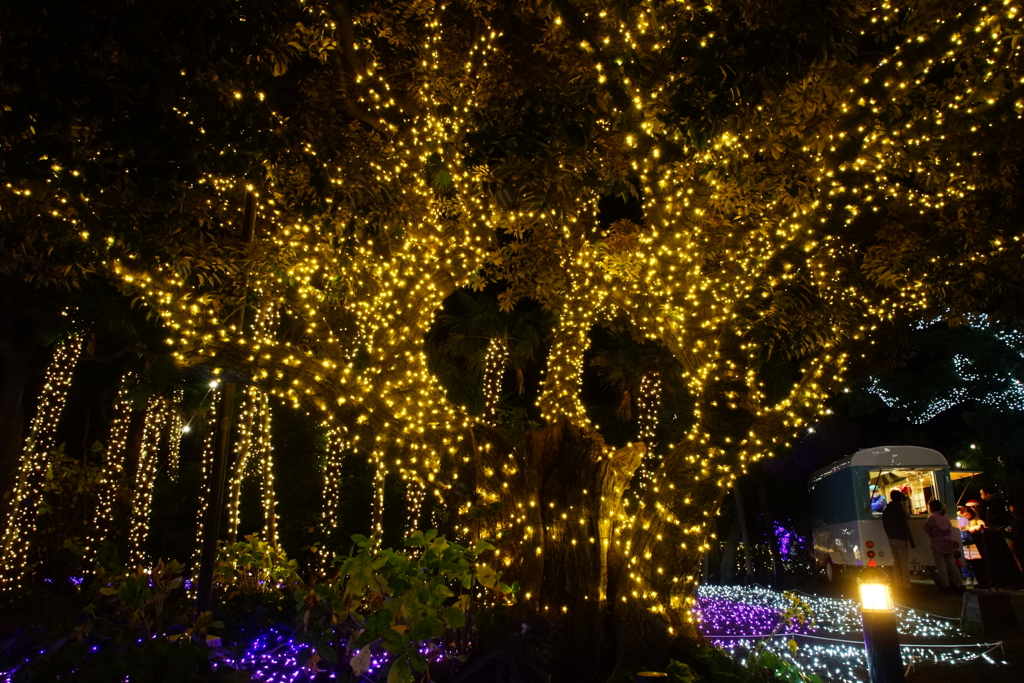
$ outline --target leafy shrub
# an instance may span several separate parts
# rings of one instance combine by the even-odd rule
[[[90,449],[85,459],[80,460],[67,455],[62,444],[49,452],[41,486],[40,504],[36,513],[36,527],[32,549],[33,571],[46,582],[67,589],[69,576],[83,574],[84,546],[89,513],[101,486],[101,468],[99,464],[103,457],[104,447],[97,442]]]
[[[115,573],[100,568],[89,591],[90,603],[72,630],[55,642],[33,646],[35,656],[16,668],[15,681],[51,680],[71,675],[75,680],[189,681],[222,681],[259,661],[261,666],[302,667],[311,677],[324,670],[334,675],[385,675],[390,683],[407,683],[441,661],[459,661],[464,654],[451,644],[468,640],[454,634],[471,628],[472,615],[487,605],[512,603],[516,587],[500,584],[500,575],[480,560],[493,546],[481,541],[468,548],[451,542],[433,531],[411,534],[402,550],[377,549],[373,540],[355,535],[352,553],[335,559],[324,575],[304,579],[282,551],[252,535],[237,543],[222,545],[215,572],[215,613],[193,614],[193,600],[185,593],[182,565],[173,561]],[[284,653],[269,664],[268,651]]]
[[[449,542],[435,531],[413,533],[406,541],[404,553],[386,549],[375,552],[371,539],[354,535],[357,551],[342,560],[338,568],[339,579],[294,592],[302,627],[301,639],[314,645],[314,654],[334,664],[343,648],[355,673],[361,675],[370,669],[374,655],[386,655],[390,662],[388,683],[405,683],[412,680],[413,672],[427,673],[431,662],[461,655],[446,651],[443,636],[446,632],[465,628],[476,594],[478,607],[489,592],[499,601],[512,601],[515,588],[499,583],[500,574],[479,561],[480,555],[494,547],[480,540],[469,548]]]

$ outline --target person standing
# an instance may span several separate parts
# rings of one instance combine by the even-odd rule
[[[963,551],[963,559],[961,563],[961,573],[963,577],[965,586],[977,585],[977,579],[969,562],[970,558],[970,553],[977,550],[975,546],[971,545],[972,537],[966,529],[970,520],[967,506],[958,506],[957,511],[957,520]]]
[[[904,505],[904,495],[898,490],[893,490],[890,495],[890,503],[884,508],[882,518],[884,530],[888,538],[894,566],[894,581],[903,588],[907,589],[911,588],[909,565],[909,549],[916,547],[907,520]]]
[[[1024,504],[1020,501],[1014,501],[1009,504],[1009,511],[1011,516],[1010,537],[1008,541],[1019,569],[1024,570]]]
[[[1002,529],[1012,524],[1012,518],[1007,508],[1005,500],[997,488],[991,485],[987,485],[980,490],[982,500],[979,509],[979,514],[982,520],[989,529]]]
[[[930,514],[924,525],[924,531],[929,536],[931,549],[940,585],[945,588],[961,589],[963,584],[961,574],[956,564],[956,553],[959,545],[953,536],[953,526],[943,513],[942,504],[938,499],[932,499],[929,503]]]
[[[987,485],[981,489],[981,506],[979,510],[980,516],[986,527],[982,533],[983,553],[992,584],[1005,588],[1018,588],[1022,582],[1021,571],[1017,564],[1012,536],[1013,520],[1003,496],[995,486]]]
[[[978,540],[984,532],[985,526],[973,506],[967,505],[964,509],[964,515],[967,521],[966,525],[962,529],[962,540],[964,551],[964,555],[975,578],[975,585],[980,589],[989,589],[990,585],[988,568],[978,546]]]

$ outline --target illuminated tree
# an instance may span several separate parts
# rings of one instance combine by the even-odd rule
[[[920,445],[932,445],[963,469],[984,470],[988,482],[996,483],[1012,500],[1020,495],[1022,462],[1019,456],[1024,440],[1024,363],[1024,337],[1016,327],[979,316],[966,316],[957,327],[923,322],[908,334],[904,361],[869,378],[860,391],[851,395],[851,406],[859,421],[883,425],[890,431],[899,430],[904,434],[930,437],[930,442]]]
[[[877,328],[943,308],[1020,311],[1020,98],[1019,9],[1015,3],[722,2],[692,7],[684,2],[370,2],[357,6],[308,0],[271,11],[272,2],[210,3],[203,16],[222,18],[213,65],[196,64],[167,86],[180,97],[162,122],[198,154],[181,189],[203,213],[182,213],[185,230],[111,250],[110,266],[174,329],[168,341],[181,364],[215,366],[225,378],[249,382],[321,415],[339,454],[373,460],[379,479],[397,475],[449,508],[462,530],[498,539],[498,562],[540,612],[571,621],[568,651],[654,652],[669,636],[693,633],[687,607],[713,512],[747,464],[772,454],[824,411],[852,356],[871,343]],[[502,313],[539,307],[554,320],[542,346],[547,355],[536,398],[539,426],[514,439],[487,411],[479,416],[450,400],[426,350],[444,303],[464,289],[492,295]],[[663,350],[662,379],[685,387],[692,413],[679,440],[659,444],[646,486],[636,479],[647,445],[608,446],[580,398],[587,355],[597,325]],[[247,197],[259,215],[254,243],[243,245],[236,227]],[[482,331],[491,368],[501,368],[502,327]],[[566,677],[590,678],[598,658],[585,656]]]
[[[969,316],[960,327],[949,330],[943,325],[924,325],[916,335],[914,356],[908,365],[869,379],[865,391],[878,397],[890,408],[913,424],[925,423],[945,411],[966,403],[976,403],[1010,413],[1024,411],[1024,336],[1018,330],[994,324],[984,316]]]

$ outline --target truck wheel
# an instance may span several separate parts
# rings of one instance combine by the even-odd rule
[[[836,583],[840,580],[842,573],[842,568],[833,563],[829,557],[825,563],[825,574],[829,583]]]

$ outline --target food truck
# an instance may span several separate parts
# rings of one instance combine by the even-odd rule
[[[823,569],[828,580],[835,580],[841,572],[867,567],[891,567],[893,563],[887,537],[883,528],[881,511],[895,488],[905,493],[907,517],[915,545],[909,552],[911,572],[934,568],[929,539],[923,529],[928,513],[928,504],[934,497],[943,502],[958,545],[960,540],[949,465],[943,455],[931,449],[911,446],[886,446],[861,450],[813,473],[808,480],[811,498],[814,559],[817,569]]]

